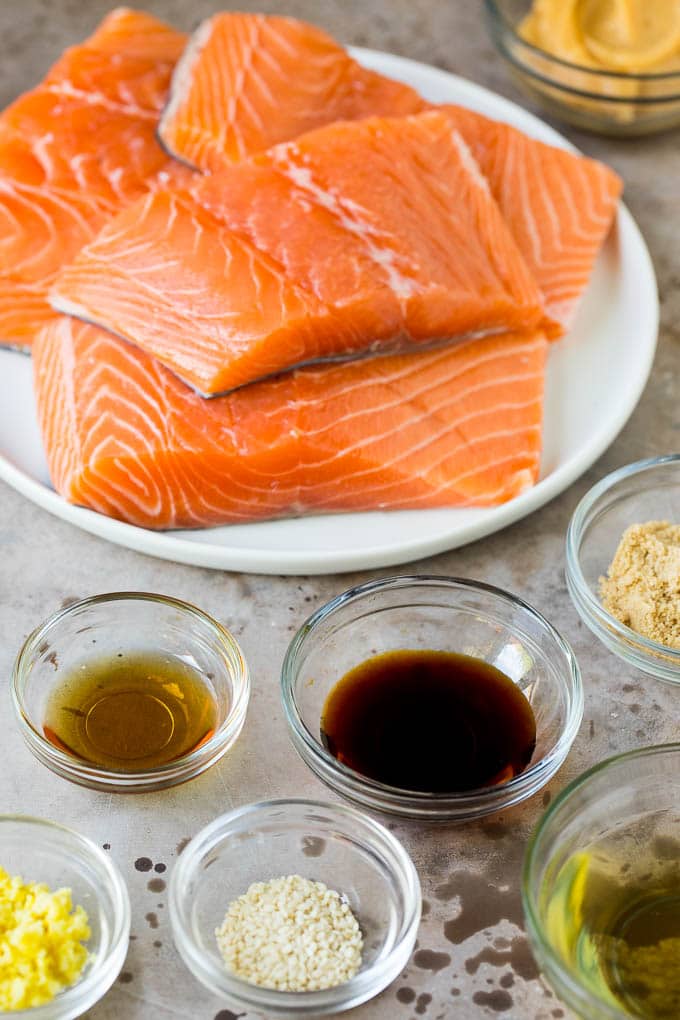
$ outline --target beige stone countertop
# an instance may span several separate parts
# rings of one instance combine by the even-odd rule
[[[584,135],[560,127],[581,149],[610,163],[625,179],[626,201],[648,242],[658,275],[662,307],[661,336],[653,374],[640,403],[620,436],[589,472],[561,496],[525,520],[483,541],[409,566],[409,571],[469,576],[507,588],[537,606],[571,643],[582,669],[586,692],[585,719],[567,762],[546,790],[525,804],[477,824],[428,826],[398,821],[388,823],[412,855],[421,876],[425,906],[417,951],[403,976],[377,998],[350,1014],[358,1020],[484,1020],[491,1017],[559,1020],[568,1013],[539,978],[522,929],[519,877],[525,843],[545,804],[579,772],[611,754],[642,745],[678,739],[679,692],[634,671],[604,649],[578,619],[567,594],[563,573],[563,541],[570,514],[587,488],[613,468],[644,457],[677,450],[680,437],[680,204],[680,132],[625,142]],[[234,1014],[197,984],[175,953],[168,922],[166,892],[134,865],[141,856],[167,866],[167,880],[183,841],[230,807],[274,796],[331,797],[298,758],[290,743],[279,701],[278,680],[281,660],[293,632],[312,609],[350,585],[394,570],[338,576],[286,578],[229,574],[162,562],[106,543],[52,517],[0,483],[0,673],[8,680],[15,653],[29,631],[63,603],[97,592],[126,589],[159,591],[195,602],[233,629],[251,666],[254,689],[245,730],[232,754],[198,780],[165,793],[126,797],[92,793],[57,778],[32,757],[17,732],[6,690],[0,702],[1,744],[0,811],[32,813],[61,820],[107,846],[129,885],[133,905],[132,942],[122,974],[106,997],[87,1015],[93,1020],[234,1020]],[[290,0],[286,3],[240,1],[240,9],[285,13],[315,21],[348,43],[390,51],[452,70],[524,104],[487,37],[480,0]],[[103,0],[25,0],[0,5],[0,100],[4,103],[35,83],[67,45],[84,37],[111,5]],[[186,29],[219,6],[206,0],[148,0],[148,9]]]

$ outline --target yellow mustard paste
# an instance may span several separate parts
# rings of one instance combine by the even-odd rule
[[[78,979],[88,958],[88,951],[83,943],[91,936],[87,916],[81,905],[73,908],[70,889],[60,889],[53,892],[45,884],[25,883],[18,877],[11,877],[0,867],[0,1012],[29,1008],[51,1001],[58,993]]]
[[[520,33],[527,41],[561,59],[603,71],[649,74],[680,70],[680,3],[676,0],[534,0],[531,11],[520,27]]]
[[[530,53],[525,59],[539,75],[532,86],[561,104],[624,124],[656,115],[653,100],[664,96],[667,87],[662,79],[627,77],[631,75],[656,75],[680,72],[680,0],[534,0],[531,10],[519,27],[519,35],[542,52]],[[554,57],[577,66],[555,65]],[[561,91],[550,85],[548,79],[555,81]],[[667,103],[663,111],[670,113]],[[598,96],[606,101],[602,106]]]

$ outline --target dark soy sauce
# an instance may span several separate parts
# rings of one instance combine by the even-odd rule
[[[329,692],[321,716],[321,740],[332,755],[353,770],[386,785],[419,792],[454,792],[500,784],[521,773],[530,762],[536,743],[536,720],[527,698],[507,675],[483,660],[462,654],[430,650],[399,650],[378,655],[351,669]]]

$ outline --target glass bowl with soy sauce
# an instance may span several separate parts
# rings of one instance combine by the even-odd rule
[[[322,607],[305,622],[289,646],[282,668],[282,701],[295,748],[317,777],[344,797],[371,809],[413,818],[464,820],[479,818],[518,803],[540,790],[561,766],[579,729],[583,712],[583,692],[579,668],[570,647],[535,609],[507,592],[474,580],[435,576],[395,576],[350,589]]]
[[[89,788],[117,792],[141,792],[163,789],[194,778],[218,761],[234,745],[244,724],[250,690],[248,668],[238,644],[229,631],[202,610],[186,602],[154,593],[122,592],[93,596],[59,611],[29,635],[15,662],[11,687],[13,704],[23,737],[35,757],[59,776]]]
[[[539,967],[562,1000],[579,1016],[593,1020],[626,1020],[632,1016],[646,1020],[670,1020],[680,1015],[680,742],[639,749],[608,759],[579,776],[560,794],[541,818],[528,845],[523,872],[522,891],[527,930]]]

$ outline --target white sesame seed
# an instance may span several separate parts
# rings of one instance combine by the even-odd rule
[[[359,925],[345,898],[322,883],[292,875],[252,884],[246,893],[230,904],[222,924],[216,931],[216,938],[227,969],[252,984],[287,991],[302,991],[333,987],[351,979],[360,967],[363,941]]]

